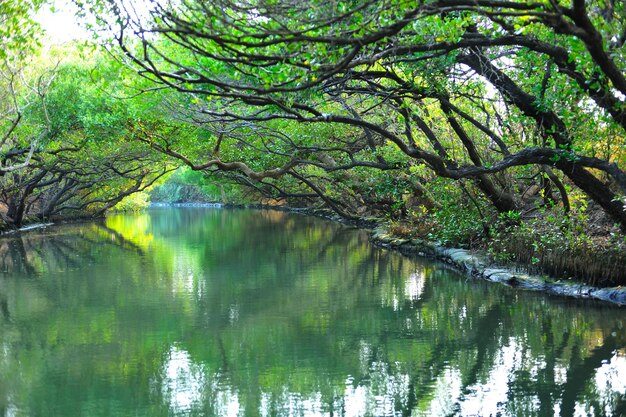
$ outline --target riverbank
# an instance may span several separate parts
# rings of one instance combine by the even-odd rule
[[[31,223],[17,229],[0,230],[0,236],[11,235],[17,233],[39,229],[54,225],[56,223],[47,222],[45,223]]]
[[[61,224],[74,223],[93,220],[97,220],[98,218],[102,218],[105,216],[95,217],[88,215],[73,215],[75,216],[60,217],[48,219],[48,221],[34,220],[28,220],[23,223],[21,227],[17,228],[12,228],[5,224],[0,224],[0,237],[13,235],[19,233],[32,231],[52,226]]]
[[[392,250],[396,250],[408,255],[419,255],[441,260],[451,265],[456,269],[473,277],[513,287],[536,291],[540,291],[555,295],[587,299],[595,299],[613,303],[622,306],[626,306],[626,287],[597,287],[577,282],[573,280],[561,280],[542,275],[535,275],[516,271],[515,267],[499,266],[490,261],[487,255],[479,252],[456,248],[448,248],[435,243],[417,239],[403,239],[389,234],[385,226],[381,224],[372,231],[371,239],[374,244]]]

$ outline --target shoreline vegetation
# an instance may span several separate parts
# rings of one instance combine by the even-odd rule
[[[367,217],[356,220],[343,218],[329,209],[302,208],[267,204],[241,204],[198,202],[156,202],[150,204],[150,207],[208,208],[274,210],[317,217],[369,231],[371,244],[385,249],[397,251],[407,256],[418,256],[443,261],[454,269],[471,277],[526,290],[538,291],[554,295],[580,299],[592,299],[611,303],[620,306],[626,306],[626,286],[602,286],[592,285],[571,277],[565,279],[542,273],[530,273],[531,265],[525,265],[511,261],[499,262],[488,251],[458,248],[445,246],[438,242],[417,238],[406,238],[394,233],[397,225],[383,218]],[[47,222],[30,223],[19,229],[0,232],[0,239],[13,236],[17,233],[30,232],[53,225],[77,221],[85,221],[84,216],[73,219],[64,219],[55,223]],[[607,279],[602,282],[611,282]]]

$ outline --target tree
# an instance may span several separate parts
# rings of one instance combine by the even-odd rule
[[[542,184],[553,183],[567,209],[566,180],[576,186],[626,229],[624,153],[625,107],[622,98],[626,91],[621,47],[625,38],[623,5],[603,2],[539,3],[447,0],[423,3],[375,0],[360,2],[251,1],[220,1],[211,3],[188,1],[153,6],[149,16],[137,13],[128,2],[110,3],[109,12],[118,17],[110,27],[127,63],[153,81],[189,95],[199,112],[219,123],[252,122],[263,125],[278,118],[304,124],[342,124],[362,129],[368,149],[348,165],[398,169],[376,155],[378,148],[392,142],[408,159],[404,167],[425,163],[436,175],[454,179],[470,178],[499,212],[520,207],[524,184],[514,177],[541,178]],[[315,158],[301,159],[292,147],[288,158],[269,171],[273,176],[291,175],[306,183],[298,170]],[[236,169],[254,181],[267,177],[244,169],[239,163],[214,159],[193,165],[196,169]],[[337,167],[318,160],[313,164],[326,172]],[[315,145],[307,149],[309,156],[319,153]],[[344,143],[338,153],[346,155]]]
[[[86,57],[88,62],[79,64],[66,56],[67,61],[56,69],[54,83],[46,83],[46,94],[38,94],[41,106],[30,106],[20,114],[21,125],[15,131],[31,126],[45,126],[45,137],[32,142],[29,148],[21,148],[5,153],[4,161],[26,156],[27,160],[19,165],[15,163],[1,178],[0,201],[6,209],[0,211],[0,216],[5,223],[13,227],[19,227],[27,219],[49,219],[60,215],[99,216],[129,195],[145,190],[172,168],[164,161],[163,156],[152,152],[140,143],[129,139],[132,126],[141,122],[134,117],[132,100],[121,101],[114,97],[114,91],[120,84],[110,84],[112,76],[102,78],[99,83],[92,81],[92,64],[97,63],[102,73],[108,71],[106,58],[97,56]]]

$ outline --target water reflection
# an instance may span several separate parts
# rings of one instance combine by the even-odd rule
[[[436,416],[440,415],[561,416],[626,415],[626,341],[623,309],[596,303],[559,299],[466,280],[435,264],[406,258],[371,247],[364,233],[314,219],[277,212],[192,209],[177,210],[163,209],[135,216],[112,216],[104,222],[61,226],[0,241],[0,416],[172,416],[322,416]]]
[[[172,345],[167,356],[163,371],[163,381],[160,385],[162,390],[163,397],[166,398],[171,409],[176,413],[186,412],[192,409],[196,406],[201,403],[205,376],[201,366],[193,363],[188,353]]]

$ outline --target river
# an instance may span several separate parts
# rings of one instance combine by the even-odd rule
[[[430,260],[407,257],[371,246],[366,232],[314,218],[281,212],[200,208],[156,208],[140,214],[115,214],[102,221],[54,226],[0,239],[0,416],[127,416],[626,416],[626,309],[598,302],[560,298],[473,280]]]

